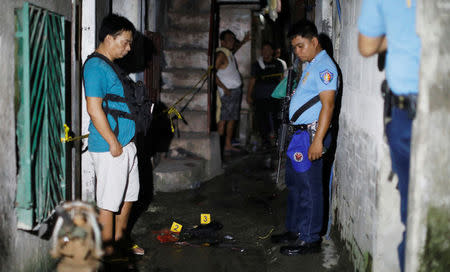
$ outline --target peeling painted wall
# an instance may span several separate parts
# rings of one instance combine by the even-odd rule
[[[449,184],[450,170],[450,143],[447,138],[450,133],[450,32],[448,26],[450,22],[450,3],[445,0],[429,1],[417,0],[417,31],[422,43],[419,89],[418,110],[413,128],[411,170],[409,204],[408,209],[415,212],[408,214],[408,235],[406,267],[407,271],[439,271],[449,271],[450,248],[448,237],[450,230],[450,188]]]
[[[343,90],[342,103],[340,115],[333,185],[333,203],[334,225],[339,229],[342,238],[351,252],[351,256],[356,268],[360,271],[372,270],[377,271],[399,271],[396,248],[401,239],[403,228],[400,222],[399,209],[399,195],[396,189],[396,178],[391,182],[387,182],[391,167],[388,147],[383,135],[382,110],[382,98],[380,92],[381,82],[384,78],[384,72],[379,72],[377,68],[377,57],[365,58],[360,56],[357,46],[357,22],[360,11],[361,0],[351,1],[340,1],[341,7],[341,21],[338,16],[336,1],[328,0],[317,0],[315,8],[315,22],[318,27],[319,32],[327,33],[333,41],[334,57],[342,71],[343,79]]]
[[[0,201],[0,271],[50,271],[52,264],[48,252],[49,246],[48,242],[40,239],[36,236],[23,231],[20,231],[16,229],[17,221],[14,206],[17,182],[16,177],[17,168],[16,167],[15,113],[14,104],[15,82],[15,26],[14,9],[22,7],[23,1],[0,1],[0,57],[1,61],[0,72],[2,79],[0,83],[0,145],[2,148],[0,155],[0,190],[1,194]],[[66,20],[71,20],[71,0],[31,0],[30,3],[65,16]]]

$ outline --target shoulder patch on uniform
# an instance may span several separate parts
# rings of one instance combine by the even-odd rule
[[[326,85],[332,81],[334,76],[332,72],[331,72],[327,69],[319,73],[321,81]]]

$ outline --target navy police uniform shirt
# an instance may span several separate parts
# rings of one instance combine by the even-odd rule
[[[397,95],[417,94],[418,90],[421,45],[420,40],[416,32],[416,0],[364,0],[358,24],[359,32],[365,36],[370,37],[378,37],[386,35],[388,45],[388,49],[386,58],[386,77],[389,85],[393,92]]]
[[[331,90],[336,91],[337,89],[338,76],[337,69],[332,59],[328,55],[324,49],[316,55],[316,56],[306,67],[303,72],[301,78],[293,96],[292,96],[289,109],[289,118],[291,119],[295,112],[303,105],[321,92]],[[301,114],[294,124],[296,125],[303,124],[309,124],[318,120],[322,106],[321,102],[318,102]]]

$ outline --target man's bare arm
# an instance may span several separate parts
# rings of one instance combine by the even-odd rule
[[[373,37],[369,37],[359,33],[358,38],[358,46],[360,54],[365,57],[369,57],[375,54],[383,52],[387,50],[387,41],[386,36]]]
[[[251,77],[249,81],[249,85],[248,87],[246,99],[248,104],[253,104],[253,98],[252,93],[253,95],[254,87],[256,82],[256,78],[255,77]]]
[[[220,69],[225,69],[228,65],[228,60],[226,56],[223,52],[219,52],[216,59],[215,66],[216,71]],[[223,89],[226,95],[229,95],[230,93],[230,92],[227,87],[223,84],[217,75],[216,76],[216,83],[219,87]]]
[[[234,49],[233,52],[234,53],[236,53],[245,43],[251,39],[250,34],[248,31],[242,41],[240,41],[236,40],[236,44]]]
[[[105,113],[102,108],[102,103],[103,99],[98,97],[86,97],[87,105],[87,110],[89,115],[95,127],[100,134],[110,146],[110,152],[113,157],[116,157],[122,154],[122,147],[112,130],[110,126]]]
[[[333,113],[335,101],[335,90],[324,91],[320,92],[319,96],[322,104],[322,108],[319,115],[318,126],[317,130],[312,143],[309,149],[308,153],[308,157],[311,161],[318,159],[322,156],[323,148],[323,141],[326,134],[330,125]]]

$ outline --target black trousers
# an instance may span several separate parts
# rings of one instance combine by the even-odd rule
[[[278,118],[278,114],[280,110],[280,103],[277,99],[271,98],[267,98],[263,99],[255,99],[255,117],[256,121],[257,129],[264,143],[265,142],[270,141],[269,136],[276,133],[278,129],[280,123]]]

